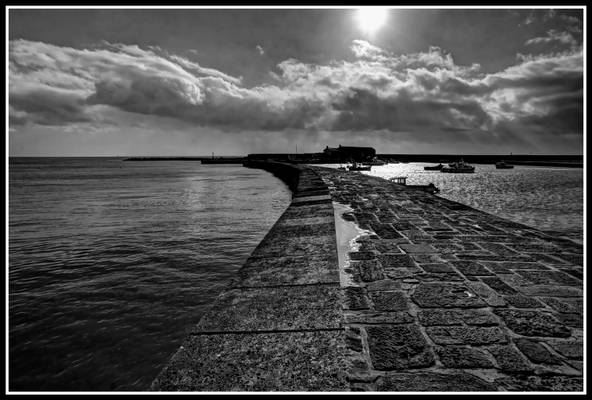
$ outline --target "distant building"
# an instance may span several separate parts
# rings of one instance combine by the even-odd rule
[[[344,162],[353,161],[359,162],[370,161],[376,156],[376,152],[374,148],[370,147],[365,147],[343,146],[339,145],[339,147],[335,148],[331,148],[327,146],[323,151],[323,156],[332,161]]]

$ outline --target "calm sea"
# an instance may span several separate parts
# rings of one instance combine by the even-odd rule
[[[567,168],[528,166],[516,166],[512,169],[496,169],[495,165],[475,164],[475,174],[451,174],[438,171],[425,171],[422,167],[435,164],[417,163],[400,163],[381,166],[373,166],[371,171],[362,173],[385,178],[407,176],[407,184],[418,185],[433,183],[440,189],[439,196],[462,203],[483,211],[508,219],[582,243],[583,237],[583,168]]]
[[[291,196],[286,186],[269,173],[236,165],[201,165],[198,161],[125,162],[119,159],[97,158],[22,158],[9,161],[9,390],[145,390],[195,324],[289,204]]]

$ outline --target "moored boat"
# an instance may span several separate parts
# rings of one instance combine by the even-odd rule
[[[424,166],[424,170],[440,170],[444,167],[443,166],[441,163],[435,166]]]
[[[474,173],[475,167],[468,164],[461,159],[459,162],[451,163],[447,167],[443,167],[440,172],[451,173]]]
[[[364,165],[378,166],[382,166],[388,164],[388,162],[382,160],[376,157],[375,157],[369,162],[365,162]]]
[[[348,167],[348,170],[351,171],[370,171],[371,169],[371,165],[365,165],[354,162],[351,166]]]
[[[515,167],[512,165],[508,164],[503,161],[501,161],[494,164],[496,165],[496,169],[512,169]]]

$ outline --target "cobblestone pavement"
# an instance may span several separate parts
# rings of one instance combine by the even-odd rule
[[[348,361],[347,376],[351,390],[372,391],[583,391],[583,249],[580,245],[427,193],[361,174],[311,166],[328,185],[333,201],[349,205],[354,212],[344,214],[345,218],[374,233],[357,239],[360,249],[350,253],[350,263],[346,270],[354,283],[343,289],[343,308]]]

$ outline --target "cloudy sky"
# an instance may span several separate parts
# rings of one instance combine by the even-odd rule
[[[472,9],[391,9],[363,15],[356,9],[262,9],[52,10],[10,9],[9,14],[8,78],[9,82],[9,155],[210,155],[240,155],[252,152],[320,151],[326,145],[365,145],[375,147],[379,153],[583,154],[583,13],[581,9]]]

